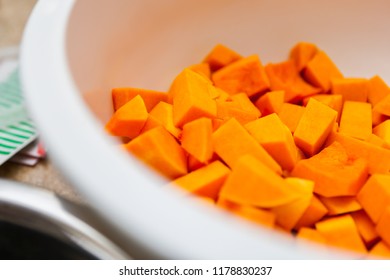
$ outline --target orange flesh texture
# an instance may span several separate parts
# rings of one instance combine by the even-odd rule
[[[367,162],[363,159],[359,159],[353,160],[349,158],[343,146],[340,143],[336,142],[324,149],[317,155],[307,159],[299,161],[291,173],[292,176],[304,178],[315,181],[315,186],[314,191],[315,193],[325,197],[350,196],[357,194],[365,182],[368,176],[368,171]]]
[[[274,113],[279,113],[284,103],[285,96],[285,92],[283,91],[270,91],[263,95],[255,102],[255,106],[260,110],[261,114],[261,115],[265,116]]]
[[[184,151],[169,132],[161,126],[159,126],[148,131],[142,134],[128,143],[124,145],[124,148],[130,152],[135,156],[161,174],[168,178],[173,179],[185,175],[187,172],[187,163],[186,156]]]
[[[341,215],[322,221],[318,222],[315,226],[317,230],[326,240],[327,244],[338,247],[355,251],[361,253],[368,253],[365,246],[360,236],[354,221],[350,215]]]
[[[295,64],[296,67],[299,72],[303,70],[307,65],[314,57],[318,51],[318,50],[317,46],[311,43],[304,42],[300,42],[291,49],[289,57]]]
[[[269,208],[283,205],[297,199],[302,196],[302,194],[292,189],[289,184],[285,182],[282,178],[263,163],[251,155],[242,155],[232,169],[232,171],[225,183],[220,192],[220,197],[238,204]]]
[[[249,133],[245,129],[238,121],[232,118],[216,130],[213,134],[212,138],[214,150],[219,157],[230,167],[233,168],[237,161],[243,156],[249,154],[261,161],[275,173],[281,174],[281,167]],[[225,140],[229,138],[229,142]]]
[[[178,75],[175,80],[170,92],[173,100],[173,121],[175,126],[181,128],[186,123],[201,117],[207,117],[212,118],[217,116],[217,109],[215,101],[211,97],[211,92],[213,87],[208,80],[191,70],[186,69]]]
[[[272,90],[281,90],[285,91],[285,102],[294,102],[303,99],[304,97],[309,96],[320,93],[321,89],[312,86],[304,81],[295,65],[293,61],[286,61],[281,63],[275,64],[269,64],[265,66],[265,69],[270,81],[270,86]]]
[[[332,80],[331,85],[332,83],[332,94],[337,95],[342,95],[344,102],[347,101],[366,102],[368,97],[369,89],[369,82],[367,79],[357,78],[338,78]]]
[[[223,184],[226,179],[230,173],[230,169],[223,164],[219,161],[215,161],[205,166],[174,180],[172,183],[177,185],[190,192],[200,196],[212,198],[215,201],[218,197],[219,191]]]
[[[135,88],[113,88],[112,91],[112,95],[114,110],[115,111],[117,110],[129,101],[138,95],[141,96],[144,101],[146,107],[148,112],[152,110],[155,105],[162,101],[166,102],[168,96],[166,92],[163,92],[151,90]]]
[[[259,93],[263,92],[269,88],[269,81],[261,62],[257,55],[253,55],[234,62],[212,74],[212,80],[216,86],[224,90],[229,94],[246,93],[250,97]]]
[[[194,157],[201,163],[207,163],[211,159],[213,154],[212,135],[212,121],[207,118],[200,118],[185,124],[183,128],[181,139],[181,144],[184,150],[185,150]]]
[[[337,115],[337,112],[324,104],[314,99],[310,99],[294,133],[294,139],[297,146],[301,149],[308,155],[311,156],[318,153],[331,131],[335,123]]]
[[[283,169],[289,170],[293,169],[297,161],[297,150],[292,136],[290,132],[287,127],[283,124],[279,117],[275,114],[272,114],[265,117],[260,118],[245,125],[245,127],[249,132],[273,158]]]
[[[366,140],[372,133],[372,117],[371,104],[362,102],[346,101],[344,104],[341,117],[340,123],[339,132],[358,139],[362,140]]]
[[[282,104],[281,108],[278,114],[283,123],[287,126],[292,133],[294,133],[305,111],[305,107],[303,107],[298,105],[287,103],[283,103],[285,104]]]
[[[208,64],[213,72],[230,64],[242,58],[242,56],[233,50],[221,44],[218,44],[211,50],[209,54],[205,57],[204,62]]]
[[[321,88],[324,92],[328,92],[331,88],[331,80],[335,78],[343,78],[343,75],[326,53],[322,51],[318,51],[314,56],[308,63],[305,68],[303,73],[305,80],[314,86]]]
[[[133,138],[139,135],[142,129],[145,124],[148,117],[148,113],[143,99],[138,95],[117,110],[106,125],[106,130],[113,135],[118,136]]]

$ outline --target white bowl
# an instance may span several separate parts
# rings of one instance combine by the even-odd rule
[[[325,257],[315,248],[295,242],[293,238],[241,222],[224,213],[209,208],[183,196],[180,192],[161,187],[162,179],[131,157],[118,149],[103,130],[103,125],[111,113],[110,88],[120,86],[130,86],[161,90],[166,90],[173,79],[184,67],[199,62],[216,43],[223,43],[245,55],[257,53],[264,62],[284,60],[290,48],[298,41],[311,41],[326,51],[346,76],[367,77],[379,74],[389,83],[390,75],[390,39],[387,35],[390,24],[389,1],[320,1],[300,0],[296,1],[254,0],[200,0],[194,1],[162,0],[158,1],[146,0],[40,0],[35,8],[26,29],[21,52],[22,80],[31,111],[55,161],[63,172],[113,230],[124,238],[126,246],[135,257],[162,258],[214,258],[227,259],[250,258],[312,258]]]

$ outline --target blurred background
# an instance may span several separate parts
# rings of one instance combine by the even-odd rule
[[[20,43],[21,38],[24,27],[30,13],[32,9],[36,2],[36,0],[0,0],[0,47],[4,47],[16,45]]]
[[[7,162],[0,166],[0,178],[9,179],[29,184],[51,190],[62,197],[63,197],[75,202],[80,202],[80,198],[69,186],[52,165],[49,159],[43,159],[33,167],[25,166],[11,162]],[[0,51],[11,48],[17,47],[21,42],[24,28],[30,14],[37,0],[0,0]]]

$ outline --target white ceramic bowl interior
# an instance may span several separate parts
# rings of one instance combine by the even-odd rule
[[[27,26],[22,47],[22,79],[30,108],[56,163],[79,191],[84,194],[92,206],[100,213],[115,232],[122,236],[135,256],[158,258],[311,258],[324,257],[318,249],[298,243],[292,238],[238,221],[230,216],[188,199],[181,193],[163,187],[163,180],[130,156],[120,151],[103,130],[103,125],[112,112],[110,89],[114,87],[127,86],[167,90],[172,80],[184,67],[199,62],[216,43],[223,43],[244,55],[259,54],[264,63],[284,60],[290,48],[298,41],[313,42],[326,51],[347,77],[370,77],[378,73],[390,83],[390,39],[388,32],[390,25],[390,2],[383,0],[368,1],[338,0],[319,1],[303,0],[290,1],[270,0],[199,0],[195,1],[157,0],[39,0]]]

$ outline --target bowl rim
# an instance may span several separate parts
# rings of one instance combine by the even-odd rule
[[[107,224],[125,237],[132,250],[131,255],[136,256],[157,258],[192,259],[289,259],[339,258],[341,255],[323,254],[316,249],[270,230],[259,230],[257,226],[243,222],[218,210],[209,209],[192,199],[184,198],[181,192],[156,188],[155,184],[161,179],[119,150],[111,147],[112,142],[102,129],[100,124],[90,111],[86,109],[71,74],[67,59],[67,24],[73,9],[77,1],[40,0],[36,5],[26,27],[22,42],[21,53],[21,80],[28,106],[49,149],[54,162],[73,185],[87,200],[95,211],[102,216]],[[104,160],[90,160],[96,157],[96,150]],[[143,188],[138,188],[126,182],[134,182]],[[114,189],[121,189],[120,193],[110,190],[114,184]],[[147,176],[139,176],[140,171]],[[197,240],[193,240],[195,231]]]

